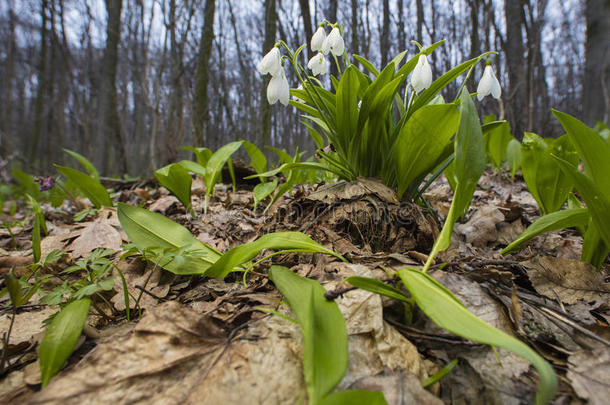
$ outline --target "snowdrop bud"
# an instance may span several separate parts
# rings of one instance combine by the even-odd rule
[[[258,64],[258,70],[261,75],[270,74],[275,77],[279,72],[282,67],[281,64],[281,57],[280,53],[279,48],[273,46],[272,50],[267,53]]]
[[[490,94],[496,99],[499,99],[501,95],[501,88],[499,82],[494,73],[491,65],[487,63],[483,74],[477,88],[477,99],[480,101],[486,96]]]
[[[333,28],[329,35],[325,39],[322,45],[322,51],[325,55],[331,52],[336,56],[341,56],[343,53],[345,48],[343,39],[338,28]]]
[[[411,78],[411,83],[416,93],[419,93],[430,86],[432,82],[432,73],[431,68],[428,62],[426,55],[420,55],[416,66],[413,71]]]
[[[318,52],[317,54],[312,57],[308,63],[308,68],[313,72],[311,73],[315,76],[322,74],[325,74],[328,70],[328,65],[322,53]]]
[[[317,30],[312,37],[311,42],[311,50],[314,51],[318,51],[322,50],[323,43],[326,38],[326,33],[323,27],[321,25]]]
[[[267,88],[267,97],[269,104],[275,104],[278,100],[284,105],[288,105],[290,96],[289,85],[285,75],[284,69],[280,65],[280,69],[278,73],[272,77]]]

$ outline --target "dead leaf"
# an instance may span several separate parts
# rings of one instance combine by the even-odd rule
[[[495,206],[486,205],[478,208],[467,222],[456,226],[456,233],[462,236],[467,242],[477,247],[484,247],[489,243],[498,241],[498,234],[496,225],[504,220],[504,214]]]
[[[591,351],[581,351],[574,354],[569,357],[569,362],[567,376],[578,396],[583,399],[588,401],[588,405],[603,405],[607,404],[610,397],[610,351],[607,346]]]
[[[526,267],[531,282],[538,293],[554,300],[559,296],[562,302],[569,304],[574,304],[581,300],[587,301],[604,300],[610,299],[610,285],[604,281],[604,277],[591,265],[578,260],[543,256],[539,256],[521,264]]]
[[[92,222],[87,224],[80,234],[71,244],[68,250],[72,252],[73,258],[76,259],[89,256],[94,249],[101,248],[116,250],[121,249],[122,239],[121,234],[112,226],[103,222]]]

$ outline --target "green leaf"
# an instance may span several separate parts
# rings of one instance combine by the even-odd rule
[[[558,211],[566,200],[573,187],[573,183],[570,178],[563,175],[552,155],[556,155],[575,165],[579,161],[574,147],[565,135],[555,140],[551,139],[544,139],[535,134],[525,132],[521,147],[521,163],[523,176],[530,192],[537,202],[543,215]]]
[[[504,255],[516,251],[523,243],[540,234],[566,228],[581,226],[585,226],[589,220],[590,216],[588,209],[584,208],[571,209],[554,212],[541,217],[533,223],[514,241],[500,252]]]
[[[98,171],[91,161],[84,156],[78,153],[68,149],[62,149],[67,153],[74,158],[89,172],[90,176],[99,181],[100,176]]]
[[[359,55],[354,54],[353,56],[362,66],[376,77],[378,76],[380,72],[376,69],[372,63],[365,58]]]
[[[12,268],[11,271],[7,272],[4,277],[5,283],[11,300],[12,306],[16,308],[21,306],[23,303],[22,289],[19,280],[15,276]]]
[[[157,170],[153,173],[161,185],[168,189],[171,193],[175,195],[181,203],[185,206],[187,211],[192,212],[191,197],[191,188],[192,180],[191,176],[185,168],[180,163],[173,163]]]
[[[457,128],[460,114],[454,104],[424,106],[417,111],[406,123],[399,133],[392,150],[392,157],[397,175],[398,185],[398,194],[400,198],[416,179],[428,173],[439,164],[438,160],[442,157],[445,147],[450,141]]]
[[[55,165],[56,169],[84,195],[88,198],[95,207],[99,209],[102,206],[112,207],[113,203],[107,191],[99,181],[80,171],[67,167]]]
[[[255,257],[264,249],[285,250],[315,253],[325,253],[336,257],[344,261],[346,260],[337,253],[320,245],[314,241],[308,236],[300,232],[277,232],[264,235],[252,242],[248,243],[232,248],[224,254],[209,268],[205,274],[207,277],[221,278],[225,277],[238,266],[242,265]]]
[[[130,239],[140,250],[153,249],[160,257],[165,249],[182,249],[193,254],[185,256],[185,261],[182,265],[178,265],[172,261],[159,263],[163,268],[176,274],[204,274],[212,264],[221,256],[219,252],[197,239],[184,227],[160,214],[151,212],[145,209],[120,203],[116,206],[119,222]]]
[[[450,209],[440,234],[436,240],[425,266],[426,271],[438,253],[449,247],[454,224],[461,215],[467,210],[475,190],[478,180],[485,169],[485,157],[482,133],[478,113],[466,88],[464,88],[461,97],[460,119],[458,131],[455,138],[455,163],[454,173],[455,193]]]
[[[258,204],[274,192],[278,184],[278,180],[274,179],[272,182],[260,183],[254,187],[253,191],[254,205],[255,209],[258,205]]]
[[[610,199],[610,159],[610,146],[593,130],[575,118],[559,111],[553,109],[553,113],[565,130],[570,140],[575,147],[583,163],[586,173],[606,197]],[[573,161],[562,156],[558,155],[562,159],[576,165]]]
[[[310,403],[315,405],[339,383],[347,370],[348,356],[348,346],[345,322],[336,303],[325,299],[325,289],[316,281],[298,276],[288,269],[281,266],[272,266],[269,273],[270,278],[287,300],[297,319],[303,334],[303,369]]]
[[[209,160],[212,155],[212,151],[208,148],[202,147],[192,147],[184,146],[180,149],[190,151],[194,153],[198,164],[204,167],[206,166]]]
[[[507,121],[503,121],[487,131],[483,128],[486,147],[486,152],[495,168],[499,168],[503,164],[506,154],[508,144],[513,138],[510,133],[510,126]]]
[[[515,338],[497,329],[481,320],[474,315],[448,290],[430,276],[418,270],[408,268],[399,270],[398,274],[422,311],[434,322],[439,326],[457,335],[475,342],[501,347],[522,357],[531,363],[539,373],[540,384],[535,400],[535,404],[545,404],[553,398],[557,389],[557,380],[552,366],[528,346]]]
[[[37,201],[30,195],[26,194],[32,206],[34,213],[34,217],[32,231],[32,247],[34,263],[38,263],[41,258],[41,233],[47,234],[46,220],[41,208]]]
[[[506,149],[506,159],[508,163],[512,178],[514,178],[516,173],[521,166],[521,146],[520,142],[516,139],[511,139],[508,143]]]
[[[581,261],[590,263],[599,270],[607,257],[610,250],[604,242],[597,227],[593,224],[589,224],[584,235],[581,257]]]
[[[391,286],[376,279],[357,276],[351,276],[344,280],[346,282],[358,288],[391,298],[411,304],[413,300],[396,287]]]
[[[204,206],[204,211],[207,211],[207,207],[210,195],[213,195],[214,188],[223,166],[234,152],[242,145],[243,141],[236,141],[227,144],[218,149],[209,159],[206,166],[206,174],[204,178],[206,185],[206,190]]]
[[[319,405],[388,405],[382,392],[359,390],[344,390],[329,395],[323,398],[319,403]]]
[[[344,175],[341,171],[334,168],[328,165],[323,163],[313,162],[289,162],[283,164],[275,169],[259,174],[246,177],[246,179],[257,177],[270,177],[276,175],[281,172],[289,172],[296,169],[311,170],[318,170],[327,171],[335,174],[339,176]]]
[[[343,151],[347,151],[349,142],[352,137],[356,135],[356,129],[358,122],[359,113],[358,104],[358,94],[360,82],[356,73],[356,66],[350,65],[345,71],[342,76],[337,90],[336,101],[336,113],[337,137],[341,142],[337,147],[341,147]]]
[[[52,377],[58,372],[72,353],[80,336],[89,312],[90,302],[89,298],[85,298],[80,300],[74,301],[65,306],[53,319],[46,332],[40,345],[39,358],[40,363],[42,387],[44,388]]]
[[[257,173],[261,173],[266,171],[267,165],[267,160],[265,156],[261,150],[257,146],[250,142],[244,140],[243,145],[244,147],[250,157],[250,166],[254,167]]]
[[[605,193],[601,188],[599,183],[594,183],[594,181],[581,172],[569,162],[557,157],[555,157],[564,174],[571,179],[574,183],[581,196],[585,202],[593,220],[590,226],[595,226],[597,229],[606,246],[610,246],[610,194]]]

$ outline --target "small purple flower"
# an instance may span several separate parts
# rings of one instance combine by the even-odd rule
[[[52,188],[54,184],[54,181],[53,177],[48,176],[50,177],[41,177],[37,179],[40,184],[40,191],[44,191],[48,190]]]

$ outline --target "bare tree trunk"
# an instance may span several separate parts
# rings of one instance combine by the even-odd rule
[[[417,40],[421,45],[423,42],[423,36],[424,14],[424,8],[423,1],[421,0],[416,0],[416,9],[417,19],[416,23],[417,31]]]
[[[383,20],[380,38],[381,68],[385,67],[388,62],[389,57],[390,39],[390,19],[389,0],[383,0]]]
[[[182,80],[183,71],[182,60],[182,44],[178,37],[176,23],[177,19],[176,10],[176,0],[170,0],[169,5],[169,19],[167,28],[170,34],[170,61],[171,65],[170,72],[170,101],[168,123],[167,130],[165,134],[165,143],[163,164],[168,164],[176,160],[178,153],[178,148],[183,140],[184,106],[184,100]]]
[[[122,174],[127,173],[127,158],[125,150],[125,145],[122,137],[120,119],[118,112],[117,88],[118,46],[120,41],[121,25],[122,0],[105,0],[106,10],[108,15],[106,44],[102,64],[102,89],[103,131],[103,136],[107,146],[109,142],[111,146],[106,148],[106,153],[112,151],[112,156],[106,156],[104,163],[106,170],[103,171],[108,173],[110,168],[114,170],[118,171]]]
[[[197,65],[197,69],[195,83],[194,108],[195,114],[194,125],[196,145],[203,146],[206,140],[206,136],[205,132],[208,119],[208,106],[209,102],[208,97],[209,66],[212,50],[214,35],[214,30],[215,0],[206,0],[204,10],[204,23],[201,36]]]
[[[38,83],[35,104],[33,137],[29,152],[29,159],[35,167],[40,167],[38,159],[38,147],[43,131],[45,116],[45,105],[44,98],[47,93],[48,83],[47,77],[48,71],[48,63],[47,59],[48,49],[47,31],[48,17],[48,0],[42,0],[41,7],[41,15],[42,19],[40,40],[41,44],[40,58],[38,68],[38,75],[37,79]]]
[[[522,140],[525,129],[525,108],[527,105],[527,95],[526,90],[527,80],[525,72],[525,51],[523,41],[522,30],[523,20],[521,0],[517,1],[505,1],[506,38],[503,42],[505,50],[509,81],[509,85],[507,99],[507,109],[508,117],[512,127],[513,134],[517,139]]]
[[[262,51],[264,55],[271,50],[275,43],[277,22],[276,7],[276,0],[264,0],[265,16],[265,36]],[[267,75],[263,81],[264,85],[262,90],[261,101],[261,120],[262,124],[261,139],[261,146],[266,146],[271,145],[271,105],[268,104],[266,96],[266,88],[270,80]]]
[[[405,17],[403,0],[397,0],[397,9],[398,14],[397,31],[397,38],[398,42],[399,52],[406,50],[406,42],[405,21]]]
[[[583,98],[584,120],[589,125],[594,125],[596,120],[610,124],[610,4],[609,0],[586,0],[586,30],[584,87]]]
[[[469,0],[468,3],[470,10],[471,33],[470,38],[470,46],[469,59],[477,57],[481,52],[480,46],[479,27],[479,16],[478,11],[481,5],[479,0]],[[471,91],[475,88],[475,79],[474,75],[471,75],[468,86]]]
[[[18,136],[14,131],[14,106],[18,104],[13,102],[14,98],[14,82],[16,57],[17,47],[16,43],[15,22],[16,17],[13,8],[12,2],[7,2],[8,10],[8,37],[7,41],[8,47],[6,58],[6,62],[5,79],[3,85],[3,92],[8,98],[2,105],[1,110],[4,113],[0,119],[2,120],[2,130],[0,133],[0,158],[6,162],[11,158],[11,152],[17,150],[16,146],[14,143]],[[7,181],[7,179],[2,180]]]
[[[309,0],[299,0],[300,8],[304,26],[305,36],[305,43],[309,43],[313,35],[313,25],[312,25],[310,9],[309,4]],[[307,60],[310,56],[310,48],[306,47],[305,50],[308,56]]]
[[[328,3],[326,11],[326,19],[333,23],[337,22],[337,16],[338,0],[328,0]],[[338,70],[336,64],[334,63],[334,59],[331,55],[330,74],[337,78],[338,75]],[[354,27],[351,28],[354,29]]]

